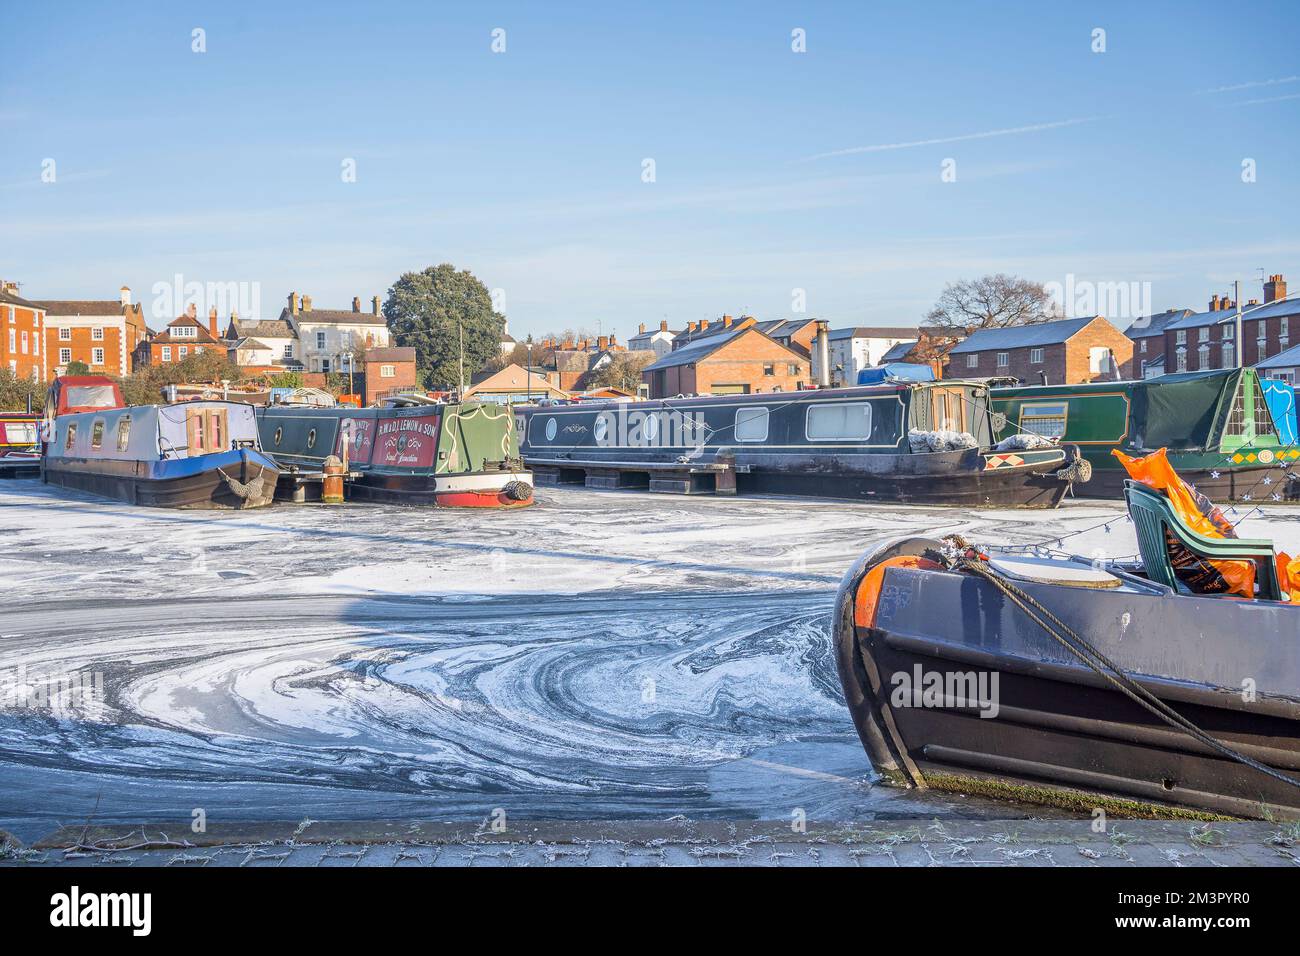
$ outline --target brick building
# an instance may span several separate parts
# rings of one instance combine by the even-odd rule
[[[412,391],[418,387],[418,378],[416,364],[416,349],[408,347],[367,348],[364,353],[364,405],[371,405],[381,398],[404,391]]]
[[[43,347],[45,311],[38,303],[28,301],[17,294],[18,288],[16,283],[0,281],[0,368],[7,369],[17,376],[40,381],[48,378],[47,356]]]
[[[681,345],[646,368],[642,373],[642,381],[648,386],[651,398],[663,398],[681,394],[726,394],[789,391],[807,387],[812,381],[810,360],[806,354],[767,335],[754,325],[748,323]]]
[[[1135,365],[1145,377],[1168,372],[1195,371],[1235,367],[1243,358],[1246,365],[1257,365],[1288,350],[1300,340],[1300,302],[1286,301],[1287,285],[1282,274],[1273,274],[1263,284],[1263,301],[1253,298],[1242,304],[1242,354],[1238,355],[1236,303],[1229,295],[1212,295],[1205,311],[1175,310],[1139,320],[1125,333],[1135,341]]]
[[[131,302],[131,290],[124,285],[119,291],[119,300],[42,300],[39,304],[46,310],[45,345],[51,377],[63,374],[70,363],[75,361],[84,363],[92,374],[126,376],[132,371],[135,350],[150,334],[140,304]]]
[[[1028,384],[1037,384],[1045,379],[1048,384],[1070,384],[1133,377],[1133,342],[1102,316],[1088,318],[1074,318],[1030,325],[978,330],[948,351],[947,376],[957,378],[1010,376]]]
[[[220,352],[225,358],[230,343],[220,337],[215,306],[210,310],[206,325],[197,318],[195,305],[191,304],[186,314],[173,320],[163,330],[140,342],[135,351],[135,366],[139,368],[149,365],[168,364],[181,361],[189,356],[207,351]]]

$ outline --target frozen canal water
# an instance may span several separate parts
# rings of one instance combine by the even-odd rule
[[[494,815],[539,820],[787,819],[799,808],[812,820],[865,820],[920,816],[1015,816],[1014,807],[876,788],[842,701],[829,644],[829,612],[837,581],[851,560],[873,541],[908,533],[963,533],[991,543],[1042,541],[1085,528],[1068,546],[1082,554],[1134,552],[1130,526],[1097,527],[1122,512],[1115,502],[1073,502],[1055,512],[963,512],[811,500],[694,498],[544,489],[535,508],[510,514],[371,507],[284,506],[244,513],[138,509],[21,480],[0,484],[0,825],[29,842],[61,826],[83,822],[188,824],[195,809],[212,821],[363,820],[475,821]],[[1246,521],[1243,534],[1272,536],[1294,552],[1300,545],[1300,512],[1281,508]]]

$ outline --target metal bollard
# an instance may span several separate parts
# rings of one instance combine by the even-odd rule
[[[324,474],[322,493],[322,499],[324,503],[335,504],[342,504],[344,500],[344,470],[341,460],[336,456],[332,455],[325,459],[323,468]]]

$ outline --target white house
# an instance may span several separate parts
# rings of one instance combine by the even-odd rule
[[[233,313],[223,337],[229,344],[230,357],[237,365],[258,367],[281,366],[287,371],[302,369],[301,356],[301,347],[296,330],[290,322],[284,319],[264,320],[246,320]]]
[[[659,358],[672,351],[674,338],[678,334],[669,330],[667,320],[661,320],[657,330],[647,331],[645,324],[640,324],[638,333],[629,338],[627,345],[628,351],[653,351]]]
[[[367,348],[385,348],[390,346],[389,330],[380,309],[380,297],[373,297],[371,312],[361,312],[361,299],[354,297],[351,310],[313,310],[311,296],[289,293],[288,304],[280,316],[280,320],[290,323],[297,334],[299,360],[307,372],[347,372],[353,356]],[[259,334],[257,340],[266,342]]]

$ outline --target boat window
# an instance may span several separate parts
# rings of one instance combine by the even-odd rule
[[[279,446],[283,435],[283,427],[277,427],[274,433],[273,442],[275,446]]]
[[[604,444],[607,438],[609,422],[606,415],[602,414],[596,417],[593,426],[593,436],[595,441],[600,444]]]
[[[736,440],[740,442],[761,442],[767,440],[769,428],[769,409],[765,407],[741,408],[736,410],[734,430]]]
[[[227,409],[200,408],[186,410],[186,423],[189,454],[194,455],[208,454],[224,451],[228,432]]]
[[[64,396],[64,407],[99,408],[112,408],[118,404],[114,387],[110,385],[97,385],[93,386],[69,386]]]
[[[548,441],[552,441],[555,439],[558,432],[558,424],[556,418],[549,418],[545,427],[545,436]]]
[[[314,428],[309,431],[307,437],[307,449],[313,449],[317,436],[317,432]]]
[[[810,440],[865,440],[871,436],[871,407],[869,403],[852,403],[819,404],[808,407],[806,423],[806,437]]]
[[[76,423],[69,423],[67,427],[65,442],[65,450],[69,450],[72,449],[76,439],[77,427]]]
[[[1048,438],[1061,438],[1065,436],[1068,413],[1068,402],[1057,403],[1025,404],[1021,406],[1020,421],[1020,431],[1039,435]]]
[[[131,426],[131,418],[128,414],[118,418],[117,429],[117,449],[120,453],[126,451],[128,446]]]
[[[92,426],[91,447],[96,449],[102,447],[105,424],[104,420],[98,419],[93,422]]]
[[[655,413],[648,413],[641,427],[642,436],[645,442],[652,443],[657,439],[659,432],[659,416]]]

